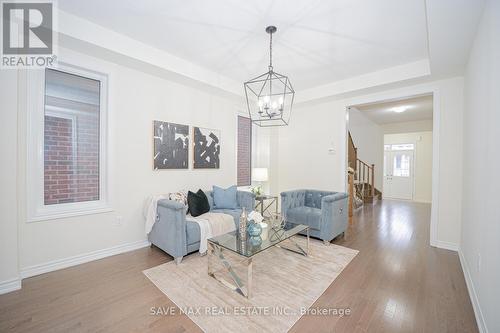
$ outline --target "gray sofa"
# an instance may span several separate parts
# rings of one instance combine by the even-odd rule
[[[200,231],[198,223],[186,221],[186,207],[181,203],[170,200],[159,200],[157,208],[157,219],[151,231],[148,236],[150,242],[170,255],[175,258],[176,263],[180,263],[183,256],[189,253],[194,252],[199,250],[200,240]],[[255,196],[252,192],[237,191],[237,199],[238,207],[235,209],[217,209],[214,207],[212,191],[205,191],[210,205],[211,212],[225,213],[233,216],[236,227],[238,227],[240,215],[244,206],[248,212],[253,211],[255,204]]]
[[[310,236],[322,239],[325,243],[329,242],[339,235],[344,233],[347,227],[348,219],[347,215],[348,211],[348,199],[346,193],[311,190],[296,190],[281,193],[281,209],[284,219],[288,222],[299,224],[307,224],[310,228]]]

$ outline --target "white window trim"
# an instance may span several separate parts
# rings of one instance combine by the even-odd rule
[[[28,71],[27,98],[27,178],[27,222],[33,222],[113,211],[109,205],[108,190],[107,135],[108,105],[107,101],[108,91],[108,75],[60,62],[53,69],[101,81],[100,94],[100,132],[99,165],[99,200],[93,201],[46,205],[44,203],[44,118],[45,112],[44,108],[45,88],[45,70],[36,70]]]

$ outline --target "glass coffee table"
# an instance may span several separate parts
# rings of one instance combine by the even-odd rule
[[[270,248],[275,246],[305,256],[309,256],[309,228],[307,225],[295,224],[289,224],[279,227],[269,228],[267,237],[258,239],[247,237],[246,241],[241,239],[237,231],[230,232],[213,238],[208,239],[208,275],[214,278],[224,285],[245,297],[250,298],[252,294],[252,260],[255,255]],[[305,246],[302,246],[293,238],[301,232],[306,232]],[[242,265],[246,273],[245,282],[237,272],[236,265]],[[230,278],[230,282],[224,277],[225,276]]]

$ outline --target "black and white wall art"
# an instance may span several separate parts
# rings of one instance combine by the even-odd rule
[[[193,169],[220,169],[220,130],[206,129],[207,128],[193,127],[193,145],[194,149],[193,154]]]
[[[154,120],[153,122],[154,138],[154,170],[169,169],[188,169],[189,143],[189,127],[190,126]]]

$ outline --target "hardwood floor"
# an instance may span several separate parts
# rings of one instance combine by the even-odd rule
[[[347,230],[345,239],[337,239],[334,243],[359,250],[359,254],[316,302],[314,308],[350,308],[350,316],[304,316],[292,328],[291,332],[478,332],[477,327],[457,253],[429,247],[430,205],[395,201],[379,201],[374,205],[365,207],[356,213],[354,225]],[[146,248],[124,254],[23,280],[22,290],[0,296],[0,332],[200,332],[199,328],[185,315],[165,316],[150,316],[150,308],[175,305],[142,274],[143,270],[173,259],[156,248]]]

